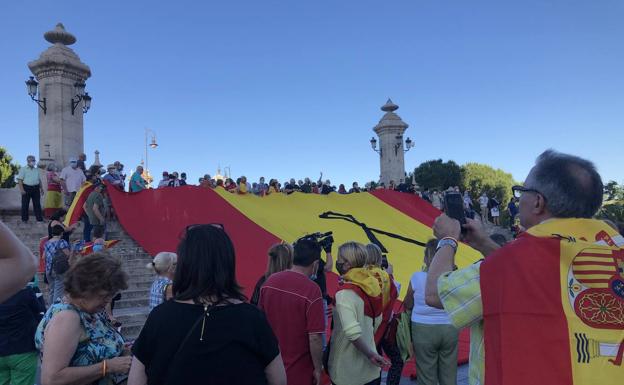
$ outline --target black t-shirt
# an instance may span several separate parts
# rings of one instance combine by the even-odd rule
[[[251,299],[249,301],[251,304],[257,306],[259,302],[260,295],[260,291],[262,286],[266,281],[267,277],[264,275],[262,275],[257,282],[253,292],[252,295]]]
[[[317,277],[314,281],[319,287],[321,291],[323,297],[325,298],[327,294],[326,281],[326,276],[325,269],[326,263],[321,257],[319,260],[319,264],[317,273]]]
[[[213,307],[205,319],[203,341],[200,341],[202,321],[197,322],[204,313],[204,306],[168,301],[152,310],[132,350],[134,356],[145,365],[148,385],[165,384],[169,385],[180,384],[250,385],[267,384],[264,368],[279,354],[278,342],[263,313],[254,306],[247,303]],[[182,343],[190,330],[190,335],[184,347],[178,352]]]
[[[0,304],[0,357],[36,351],[34,340],[35,331],[45,309],[37,298],[34,290],[30,287],[26,287],[15,294],[4,302]]]
[[[334,188],[330,186],[326,185],[323,185],[321,189],[321,194],[326,195],[334,191]]]
[[[300,191],[301,190],[299,186],[295,183],[296,184],[291,184],[289,183],[285,185],[284,189],[287,190],[291,190],[287,193],[289,194],[296,191]]]
[[[312,187],[310,183],[304,183],[301,187],[301,192],[306,193],[311,193],[312,191]]]

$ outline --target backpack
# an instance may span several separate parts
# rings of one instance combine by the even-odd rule
[[[52,259],[51,268],[54,273],[58,275],[62,275],[69,270],[69,257],[64,253],[64,249],[59,248],[57,244],[57,247],[53,255]]]

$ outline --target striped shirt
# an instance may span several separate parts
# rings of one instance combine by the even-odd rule
[[[465,268],[444,274],[438,279],[438,293],[446,311],[453,325],[459,329],[470,327],[469,383],[471,385],[479,385],[484,384],[484,364],[485,360],[484,343],[483,312],[480,283],[480,269],[481,261],[480,261]]]

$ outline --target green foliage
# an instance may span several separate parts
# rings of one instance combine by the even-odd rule
[[[496,197],[501,204],[501,211],[503,211],[512,196],[511,187],[516,183],[513,179],[512,175],[499,169],[495,169],[488,165],[476,163],[466,163],[462,168],[461,190],[469,192],[473,199],[478,198],[484,191],[490,197]]]
[[[15,177],[19,170],[19,165],[11,162],[13,161],[12,156],[11,156],[4,147],[0,146],[0,188],[11,188],[16,185],[15,181]]]
[[[414,177],[421,190],[430,189],[444,190],[451,186],[459,186],[461,182],[461,167],[452,161],[443,162],[441,158],[437,160],[430,160],[419,165],[414,171]]]
[[[620,200],[624,200],[624,186],[620,185],[615,181],[612,180],[605,184],[604,188],[604,192],[605,196],[604,199],[605,201]]]
[[[610,220],[616,223],[620,223],[624,222],[624,201],[617,201],[612,203],[606,204],[601,208],[596,216],[598,218],[605,218]]]

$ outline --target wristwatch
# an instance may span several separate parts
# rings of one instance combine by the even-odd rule
[[[456,253],[458,246],[458,245],[456,241],[454,239],[450,238],[444,238],[440,240],[437,245],[436,250],[437,251],[443,247],[444,246],[451,246]]]

